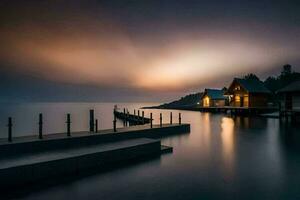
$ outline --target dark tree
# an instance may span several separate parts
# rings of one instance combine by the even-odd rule
[[[281,73],[279,76],[275,77],[268,77],[265,81],[264,83],[266,87],[270,90],[274,92],[286,86],[295,81],[299,81],[300,79],[300,73],[292,71],[292,66],[288,64],[287,64],[282,67],[282,69]]]
[[[249,75],[248,73],[245,77],[244,75],[244,79],[249,80],[255,80],[260,81],[260,80],[255,74],[251,73]]]
[[[279,87],[279,83],[278,79],[272,76],[270,77],[269,77],[265,80],[264,84],[269,90],[273,92],[277,91],[280,86]]]
[[[228,89],[227,87],[223,87],[222,89],[225,93]]]
[[[284,76],[291,74],[292,74],[292,66],[289,64],[285,64],[287,65],[284,65],[282,70],[281,75]]]

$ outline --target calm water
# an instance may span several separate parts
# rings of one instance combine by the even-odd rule
[[[280,124],[278,119],[252,118],[232,118],[224,115],[184,111],[183,116],[183,122],[191,123],[191,133],[163,138],[161,143],[174,147],[174,152],[142,162],[86,177],[80,178],[70,182],[28,193],[21,197],[27,199],[111,199],[252,199],[300,199],[300,135],[299,128]],[[85,130],[88,126],[88,109],[92,108],[96,109],[96,115],[101,121],[101,128],[111,128],[112,122],[112,109],[114,104],[102,104],[55,103],[51,104],[29,104],[14,106],[6,106],[1,109],[0,121],[1,125],[1,136],[5,136],[6,132],[5,126],[7,114],[15,117],[15,129],[22,135],[36,132],[37,114],[42,111],[45,116],[45,122],[47,132],[59,132],[65,130],[65,113],[70,112],[73,117],[73,130]],[[165,117],[163,121],[168,122],[169,111],[152,110],[154,117],[158,123],[159,112],[163,112]],[[138,108],[146,104],[121,104],[120,107],[125,106],[131,109]],[[178,111],[173,111],[173,115],[177,116]],[[151,110],[145,110],[147,115]],[[119,126],[123,125],[119,122]]]

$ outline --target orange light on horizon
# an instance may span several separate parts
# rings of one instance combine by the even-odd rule
[[[276,48],[273,43],[262,44],[257,40],[238,39],[227,36],[216,37],[212,40],[210,35],[201,35],[192,39],[188,34],[173,35],[169,43],[161,44],[159,39],[145,38],[141,37],[137,39],[131,37],[116,24],[100,22],[96,20],[85,20],[81,22],[72,21],[71,28],[59,31],[62,27],[54,27],[42,28],[36,25],[21,26],[11,30],[3,30],[0,34],[1,45],[0,52],[0,60],[13,66],[15,70],[21,73],[28,73],[45,79],[69,83],[84,84],[99,86],[118,86],[161,91],[184,90],[191,87],[203,85],[224,76],[233,76],[238,73],[250,72],[264,65],[270,66],[282,59],[282,53],[288,50],[284,48]],[[160,39],[168,36],[162,34]],[[292,56],[298,56],[295,52]]]

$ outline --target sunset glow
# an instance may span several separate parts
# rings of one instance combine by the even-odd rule
[[[299,54],[299,41],[293,40],[300,31],[297,27],[293,36],[286,37],[286,30],[279,30],[276,23],[268,28],[264,24],[264,19],[259,18],[256,24],[252,24],[245,19],[238,22],[228,22],[227,18],[213,26],[210,20],[197,22],[187,21],[183,18],[176,23],[176,19],[180,17],[175,15],[161,22],[148,19],[143,23],[137,18],[122,18],[122,15],[131,15],[127,13],[108,13],[103,11],[103,6],[98,5],[93,9],[89,9],[91,5],[81,11],[76,3],[58,13],[56,6],[47,8],[41,3],[31,7],[23,7],[21,13],[17,16],[16,12],[5,15],[6,21],[1,27],[0,38],[0,58],[2,69],[11,72],[16,72],[47,80],[63,83],[98,86],[110,88],[119,87],[152,91],[175,91],[182,92],[188,89],[196,91],[205,87],[223,87],[216,79],[226,83],[233,77],[256,71],[259,76],[274,70],[288,62],[298,63]],[[10,7],[7,2],[7,10],[19,11],[19,7]],[[31,19],[41,13],[46,13],[33,20]]]

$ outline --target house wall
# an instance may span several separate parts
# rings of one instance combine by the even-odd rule
[[[224,107],[225,105],[225,100],[213,100],[212,102],[212,106],[215,107]]]
[[[243,94],[241,93],[237,94],[234,94],[232,102],[231,101],[230,106],[239,107],[249,107],[249,97],[248,93]]]
[[[268,95],[264,94],[250,94],[249,97],[249,107],[267,107],[268,99]]]
[[[239,106],[243,105],[243,107],[248,107],[249,103],[248,103],[249,101],[248,92],[241,87],[241,86],[236,83],[232,87],[236,89],[233,89],[232,98],[232,99],[229,105],[232,106],[237,107],[241,107]],[[241,102],[242,100],[242,104]]]
[[[231,99],[230,106],[239,107],[266,107],[268,102],[268,95],[264,94],[253,94],[249,93],[240,86],[239,84],[235,83],[233,86],[232,101]]]
[[[214,100],[210,98],[206,95],[202,98],[202,106],[205,107],[224,107],[225,105],[225,100]]]

